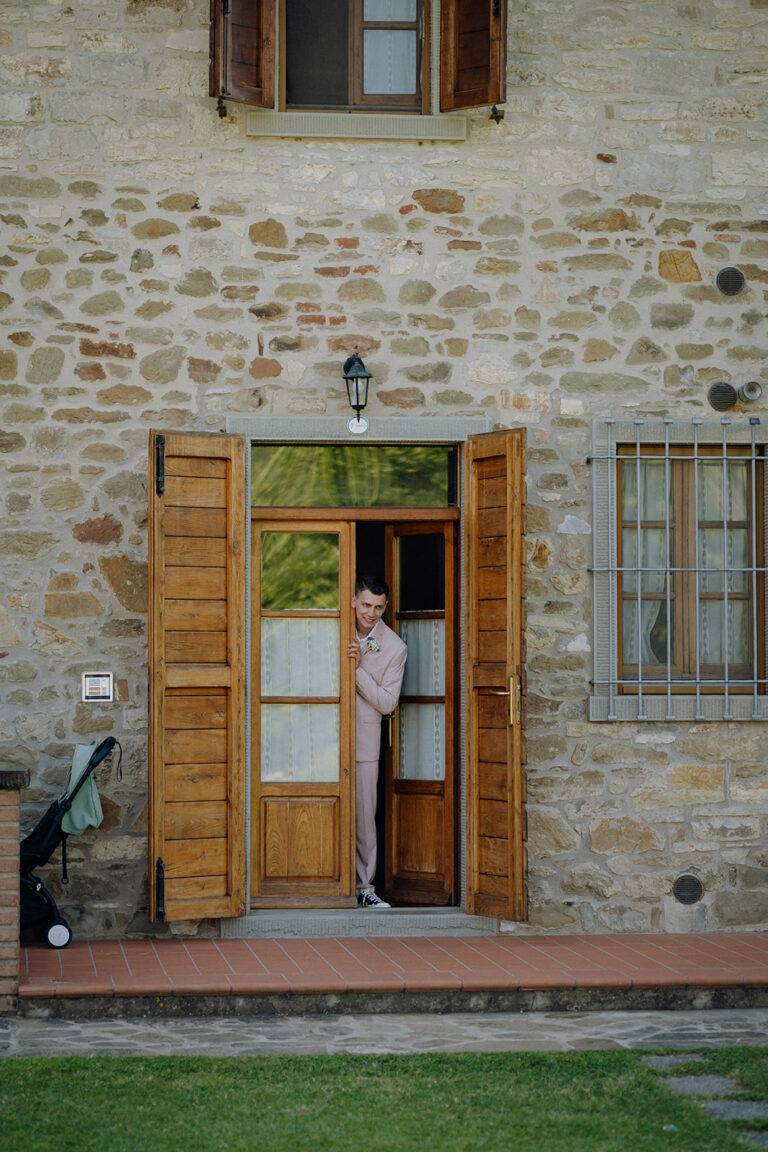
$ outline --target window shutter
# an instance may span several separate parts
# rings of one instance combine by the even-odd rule
[[[150,918],[172,920],[242,915],[245,909],[245,608],[246,519],[245,438],[238,436],[151,432],[150,439],[149,532],[149,642],[150,706],[149,773]]]
[[[441,111],[475,107],[504,101],[506,82],[506,16],[507,0],[443,0],[441,8]]]
[[[211,0],[210,95],[270,108],[274,106],[275,74],[275,12],[276,0]]]

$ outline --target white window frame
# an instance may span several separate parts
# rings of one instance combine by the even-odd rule
[[[708,422],[698,417],[689,422],[666,419],[615,419],[609,416],[594,422],[591,460],[593,479],[593,538],[594,668],[588,718],[593,721],[739,721],[768,719],[765,671],[758,667],[758,603],[752,597],[753,669],[749,692],[729,690],[727,661],[722,691],[712,692],[706,679],[695,680],[691,693],[675,691],[669,674],[664,680],[654,679],[652,692],[640,666],[630,692],[622,692],[620,654],[618,650],[618,531],[620,494],[617,489],[619,445],[659,445],[663,450],[662,460],[673,457],[675,445],[692,446],[695,461],[697,446],[722,447],[723,454],[734,445],[750,448],[749,461],[763,460],[764,437],[760,436],[760,420],[755,417],[737,420],[726,417]],[[768,538],[768,499],[768,459],[762,473],[763,523],[751,523],[753,543]],[[752,578],[766,571],[765,566],[758,567],[753,546]],[[751,470],[754,484],[757,471],[754,462]],[[763,619],[767,618],[763,603]]]

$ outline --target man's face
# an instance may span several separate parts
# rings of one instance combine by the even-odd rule
[[[358,633],[363,636],[367,635],[382,616],[388,603],[386,595],[375,595],[366,589],[364,589],[352,599],[352,604],[355,614]]]

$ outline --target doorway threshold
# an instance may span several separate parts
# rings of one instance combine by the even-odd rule
[[[499,921],[495,918],[470,915],[456,908],[394,908],[382,911],[351,909],[278,909],[256,910],[236,919],[221,919],[220,934],[222,938],[283,938],[477,936],[498,935]]]

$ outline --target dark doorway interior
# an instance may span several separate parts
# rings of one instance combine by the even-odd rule
[[[385,525],[379,522],[369,521],[359,521],[356,526],[356,575],[376,575],[383,579],[386,566],[385,541]],[[378,848],[375,884],[377,890],[381,891],[384,886],[385,860],[384,847],[386,843],[385,762],[387,727],[385,719],[383,725],[379,769],[377,797],[377,838]]]

